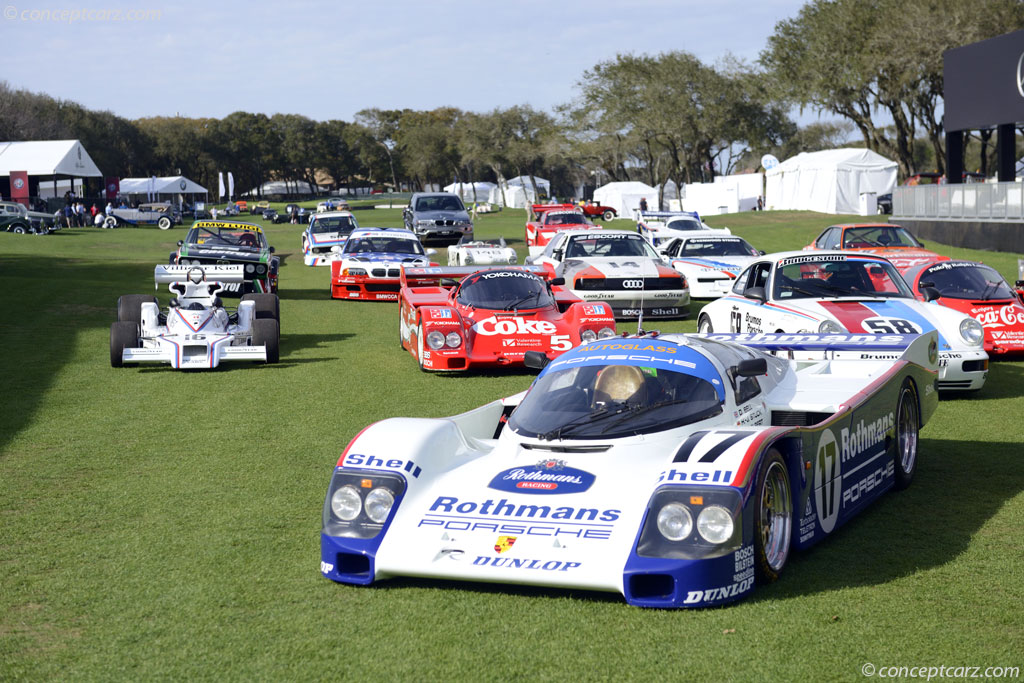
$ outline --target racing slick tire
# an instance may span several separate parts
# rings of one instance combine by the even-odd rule
[[[279,307],[279,299],[276,294],[256,293],[243,294],[241,301],[245,301],[250,300],[255,302],[255,319],[269,319],[280,320]]]
[[[170,229],[173,225],[173,221],[169,217],[165,216],[159,218],[157,222],[157,227],[162,230],[166,230]]]
[[[602,218],[605,221],[612,221],[615,217],[615,212],[610,209],[603,211]]]
[[[698,333],[704,333],[708,334],[713,333],[713,327],[710,318],[705,313],[699,317],[698,324]]]
[[[920,413],[917,393],[914,383],[907,377],[901,386],[896,414],[894,446],[894,456],[895,488],[899,490],[905,489],[910,486],[916,469],[916,465],[920,424]]]
[[[760,583],[770,583],[778,579],[788,559],[791,549],[793,518],[793,506],[789,475],[785,462],[780,453],[772,447],[767,453],[755,484],[754,517],[754,538],[755,572]]]
[[[118,219],[114,216],[107,216],[102,223],[102,227],[112,229],[118,227]]]
[[[158,303],[157,297],[150,295],[124,295],[118,298],[117,311],[117,320],[120,322],[130,322],[141,326],[141,308],[142,304],[147,302]]]
[[[122,321],[118,321],[111,324],[110,339],[110,358],[111,366],[115,368],[119,368],[124,366],[123,357],[123,352],[125,348],[133,348],[137,346],[139,342],[139,326],[136,322]]]
[[[266,346],[267,363],[277,363],[279,360],[279,346],[280,342],[279,327],[279,322],[275,319],[266,318],[253,320],[253,326],[252,343],[256,346]]]

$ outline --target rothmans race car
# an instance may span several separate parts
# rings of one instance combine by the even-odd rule
[[[678,211],[637,211],[637,231],[655,247],[659,247],[664,242],[672,238],[696,232],[707,235],[731,235],[730,228],[713,228],[702,221],[698,212]]]
[[[982,263],[959,260],[945,260],[911,267],[902,275],[921,300],[934,302],[971,316],[984,327],[984,350],[991,355],[1021,355],[1024,351],[1024,281],[1018,281],[1014,290],[997,271]]]
[[[754,342],[775,353],[796,352],[803,360],[789,360],[732,342],[731,335],[616,338],[585,344],[558,357],[545,367],[528,391],[446,419],[392,418],[368,426],[350,442],[334,468],[322,511],[320,572],[332,581],[365,586],[397,575],[618,592],[632,605],[661,608],[714,606],[734,601],[781,576],[792,553],[824,540],[890,489],[909,486],[918,463],[919,431],[936,410],[936,334],[924,335],[801,335]],[[865,348],[885,351],[895,360],[860,360]]]
[[[118,299],[118,319],[110,328],[110,357],[112,368],[141,362],[166,363],[177,369],[212,369],[224,361],[244,360],[276,363],[279,358],[279,301],[275,294],[245,294],[234,313],[225,308],[218,295],[225,283],[240,283],[245,279],[244,267],[239,265],[203,266],[157,265],[154,273],[156,284],[168,284],[173,297],[166,311],[160,312],[156,298],[150,295],[124,295]]]
[[[539,351],[552,358],[581,343],[615,336],[615,320],[610,306],[602,302],[585,303],[563,287],[564,280],[550,278],[551,270],[541,266],[499,267],[485,268],[474,267],[403,268],[400,294],[400,337],[402,346],[418,360],[421,370],[446,371],[485,367],[522,366],[525,351]]]
[[[545,264],[553,268],[556,276],[563,277],[574,294],[587,301],[603,300],[611,304],[617,318],[670,318],[685,317],[689,311],[690,296],[686,278],[664,262],[647,241],[632,231],[575,230],[556,234],[541,254],[526,259],[528,263]]]
[[[758,256],[764,253],[754,248],[741,237],[730,235],[716,235],[708,236],[699,230],[663,241],[656,251],[669,260],[670,264],[686,278],[692,298],[711,299],[726,295],[731,289],[738,274]]]
[[[546,205],[532,205],[536,219],[525,224],[525,238],[530,256],[535,256],[541,253],[555,235],[563,231],[574,230],[591,230],[600,228],[587,218],[580,207],[570,204]]]
[[[428,258],[436,252],[432,249],[426,252],[414,232],[399,228],[361,228],[352,232],[343,246],[338,258],[331,262],[331,297],[337,299],[367,300],[378,301],[383,300],[394,301],[398,299],[402,267],[438,266]]]
[[[699,332],[778,333],[809,332],[836,333],[919,334],[933,330],[938,331],[939,388],[946,391],[959,390],[970,391],[982,389],[987,376],[989,358],[983,347],[984,332],[981,324],[969,316],[947,308],[918,301],[892,264],[883,257],[845,252],[815,252],[800,251],[771,254],[759,258],[739,276],[730,294],[705,305],[698,316]]]
[[[454,245],[449,245],[447,249],[449,266],[476,265],[498,265],[517,264],[517,255],[514,249],[506,245],[504,238],[500,238],[488,240],[479,240],[463,237]]]
[[[221,294],[272,293],[277,291],[280,260],[274,253],[275,249],[269,246],[261,228],[254,224],[232,221],[203,220],[194,222],[184,240],[178,242],[178,251],[170,253],[170,263],[184,265],[227,265],[238,264],[244,266],[244,279],[240,281],[227,281],[222,283]]]
[[[317,266],[328,265],[332,262],[341,258],[342,247],[353,230],[359,227],[355,218],[350,211],[333,211],[314,214],[301,239],[304,264],[308,266]]]

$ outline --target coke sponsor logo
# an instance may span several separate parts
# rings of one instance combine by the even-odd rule
[[[1019,313],[1011,306],[1006,306],[999,308],[990,308],[978,311],[974,316],[976,320],[984,326],[996,327],[1006,325],[1014,325],[1020,323],[1024,323],[1024,313]]]
[[[530,320],[518,317],[502,319],[493,316],[476,323],[472,328],[479,334],[485,336],[522,334],[547,335],[555,333],[557,329],[556,325],[550,321],[540,320]]]

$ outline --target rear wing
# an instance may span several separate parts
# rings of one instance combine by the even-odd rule
[[[402,287],[437,286],[443,286],[442,280],[461,280],[475,273],[480,272],[499,270],[515,270],[528,272],[549,281],[554,278],[554,270],[546,265],[509,265],[507,266],[464,266],[442,267],[402,267],[400,283]]]
[[[156,265],[154,273],[154,277],[156,285],[189,282],[189,273],[197,270],[203,272],[203,279],[208,282],[235,283],[241,283],[245,281],[244,265]]]
[[[879,334],[820,334],[786,333],[700,333],[692,335],[714,341],[732,342],[773,354],[800,360],[832,359],[839,360],[905,360],[933,370],[938,369],[938,333],[934,330],[921,335]]]

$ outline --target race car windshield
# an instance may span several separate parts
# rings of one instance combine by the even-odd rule
[[[419,212],[430,211],[463,211],[465,210],[460,200],[454,196],[443,196],[439,197],[426,197],[418,199],[415,210]]]
[[[345,216],[340,217],[324,218],[315,218],[310,230],[315,234],[332,233],[349,234],[356,226],[351,217]]]
[[[581,236],[572,238],[568,246],[566,254],[566,258],[609,257],[635,257],[660,258],[647,241],[638,235],[610,235],[608,236]]]
[[[962,299],[985,300],[1011,299],[1016,298],[1013,291],[998,272],[987,266],[979,264],[948,264],[943,263],[931,267],[923,272],[919,280],[920,287],[931,286],[938,290],[943,297]]]
[[[843,248],[859,248],[920,247],[924,246],[902,227],[894,226],[867,226],[846,229],[843,235]]]
[[[402,254],[407,254],[419,256],[426,255],[418,240],[389,237],[374,237],[358,236],[354,239],[350,239],[345,246],[344,253],[351,254],[371,255],[375,253]]]
[[[576,367],[545,374],[536,382],[508,420],[508,426],[518,435],[546,440],[573,439],[604,439],[659,432],[700,421],[720,414],[723,408],[717,392],[710,382],[698,377],[674,371],[628,365],[605,365]]]
[[[742,238],[733,239],[699,240],[687,240],[682,247],[679,254],[681,256],[699,257],[712,256],[756,256],[760,253]]]
[[[677,218],[670,221],[666,227],[671,230],[685,231],[704,230],[703,226],[701,222],[693,218],[688,217],[686,218]]]
[[[887,261],[866,260],[816,261],[801,258],[776,269],[773,287],[773,299],[856,297],[913,298],[913,295],[894,267]]]
[[[243,230],[221,229],[214,231],[204,228],[194,228],[189,233],[186,240],[187,244],[209,247],[227,247],[266,248],[266,241],[262,234],[254,230]]]
[[[499,310],[533,309],[554,306],[554,302],[545,282],[533,274],[521,271],[489,271],[470,275],[460,287],[456,299],[458,303],[482,309]]]
[[[582,214],[574,213],[549,213],[545,218],[544,223],[547,225],[569,225],[590,224]]]

